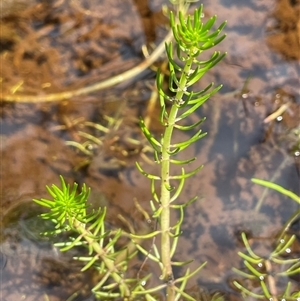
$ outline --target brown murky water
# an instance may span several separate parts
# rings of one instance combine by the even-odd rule
[[[160,131],[153,113],[149,114],[148,101],[151,96],[154,79],[154,71],[144,72],[139,78],[105,90],[51,102],[21,102],[23,95],[38,96],[77,90],[94,84],[133,67],[143,60],[141,46],[145,43],[151,48],[151,43],[159,43],[167,32],[164,18],[160,10],[162,1],[113,1],[64,0],[42,1],[29,1],[16,12],[4,0],[0,34],[1,42],[1,148],[1,296],[4,301],[27,300],[66,300],[75,293],[73,300],[93,300],[88,291],[96,279],[92,273],[79,274],[79,265],[71,260],[72,254],[60,254],[48,240],[42,240],[38,234],[44,225],[35,217],[38,209],[31,203],[31,199],[45,196],[45,185],[59,184],[58,175],[62,174],[70,182],[86,183],[93,188],[91,199],[95,205],[108,206],[108,216],[112,223],[117,223],[114,217],[118,213],[131,218],[133,223],[138,223],[139,215],[133,203],[134,197],[146,208],[151,197],[149,181],[138,173],[134,165],[136,159],[149,171],[157,169],[147,161],[151,156],[137,126],[137,116],[147,117],[154,131]],[[242,266],[236,251],[244,250],[239,241],[239,231],[246,230],[255,237],[271,237],[276,235],[297,207],[296,203],[271,191],[262,197],[264,189],[251,183],[250,178],[255,177],[273,181],[299,194],[299,144],[299,102],[299,41],[300,37],[299,6],[298,1],[245,1],[220,0],[213,2],[203,0],[206,16],[217,14],[219,22],[228,19],[227,37],[217,49],[228,52],[228,56],[199,83],[200,88],[212,81],[225,85],[220,93],[214,97],[193,117],[194,121],[203,116],[208,117],[202,128],[209,134],[188,151],[188,155],[197,157],[197,162],[190,165],[205,164],[204,169],[187,183],[182,201],[198,195],[200,199],[187,210],[183,227],[184,234],[176,257],[185,260],[195,258],[192,268],[207,260],[207,265],[198,277],[192,280],[190,285],[198,296],[219,291],[225,294],[228,300],[243,300],[228,282],[233,276],[230,268]],[[280,118],[264,124],[266,117],[287,102],[289,107]],[[267,253],[271,249],[272,239],[257,240],[260,249]],[[91,123],[102,124],[110,129],[108,134]],[[84,152],[74,147],[74,143],[86,143]],[[96,136],[97,140],[92,141],[87,138],[87,133]],[[299,242],[300,228],[296,225],[295,230]],[[300,285],[295,277],[292,285]],[[20,101],[6,101],[15,98]],[[129,141],[129,137],[139,141]]]

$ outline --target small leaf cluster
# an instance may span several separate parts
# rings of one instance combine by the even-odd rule
[[[99,271],[100,281],[92,290],[97,298],[113,299],[121,297],[125,300],[131,296],[134,289],[138,292],[145,290],[141,283],[145,282],[149,275],[138,281],[135,279],[124,279],[123,275],[127,269],[128,262],[132,257],[136,255],[135,251],[129,252],[116,248],[116,244],[123,233],[121,229],[114,231],[106,230],[105,224],[106,208],[100,208],[97,210],[90,210],[87,201],[90,191],[84,183],[81,192],[78,193],[78,184],[74,183],[73,188],[66,184],[64,179],[61,175],[61,188],[55,185],[50,188],[47,185],[47,190],[53,199],[34,199],[34,202],[49,209],[49,212],[41,214],[42,219],[51,220],[55,225],[55,230],[42,233],[45,235],[51,235],[69,231],[70,235],[69,240],[62,243],[57,243],[54,245],[64,252],[76,247],[83,247],[87,249],[87,255],[73,258],[85,263],[81,271],[85,271],[91,267],[95,268]]]
[[[46,220],[52,220],[56,225],[56,230],[52,232],[45,234],[57,234],[63,231],[61,230],[67,231],[73,229],[72,217],[73,218],[81,219],[81,223],[86,223],[88,219],[87,216],[87,212],[88,206],[86,202],[88,198],[90,193],[90,189],[87,189],[86,185],[84,184],[80,193],[78,195],[78,184],[74,183],[72,190],[69,185],[66,184],[62,176],[60,178],[62,189],[53,184],[52,187],[46,186],[47,191],[53,199],[49,200],[44,198],[40,199],[34,199],[33,201],[40,205],[51,210],[46,213],[41,214],[41,217]]]
[[[203,23],[201,19],[203,16],[203,4],[198,9],[194,10],[194,16],[189,15],[186,19],[182,12],[179,12],[179,22],[180,23],[176,24],[174,15],[171,11],[171,25],[173,32],[174,37],[177,43],[177,49],[179,52],[179,49],[188,56],[196,58],[205,50],[209,49],[220,43],[225,37],[225,35],[219,36],[220,32],[225,28],[226,22],[224,22],[219,26],[217,30],[210,32],[216,20],[216,16],[211,17],[206,23]],[[178,53],[178,57],[182,58]]]

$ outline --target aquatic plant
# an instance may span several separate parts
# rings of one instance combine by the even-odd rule
[[[61,189],[55,185],[46,188],[53,199],[33,200],[51,211],[41,214],[42,218],[54,221],[55,229],[45,234],[57,234],[67,231],[71,231],[70,240],[56,245],[64,252],[78,246],[86,248],[88,255],[75,258],[85,262],[82,272],[92,267],[97,269],[101,277],[99,282],[92,290],[97,298],[104,300],[110,299],[137,300],[142,296],[147,300],[157,300],[155,296],[158,292],[165,291],[166,300],[171,301],[178,300],[183,297],[188,300],[196,300],[186,292],[186,286],[189,279],[200,271],[204,263],[192,272],[188,267],[181,277],[174,276],[173,267],[187,265],[191,260],[177,262],[173,260],[181,233],[181,226],[184,220],[184,209],[194,202],[197,197],[187,200],[179,201],[186,179],[196,174],[203,167],[200,166],[191,171],[186,171],[184,167],[196,159],[194,158],[184,160],[178,159],[177,155],[207,134],[197,128],[204,121],[204,117],[193,124],[187,125],[184,121],[222,87],[213,87],[213,82],[199,92],[192,89],[193,85],[201,79],[203,75],[223,59],[225,53],[214,51],[206,61],[197,59],[201,54],[221,42],[226,36],[221,34],[226,22],[222,23],[216,30],[212,30],[216,20],[216,16],[210,17],[206,23],[202,22],[203,6],[201,5],[191,16],[180,10],[177,18],[172,11],[169,19],[176,45],[169,41],[165,46],[169,67],[170,75],[168,91],[163,90],[163,75],[158,71],[156,83],[160,98],[160,114],[159,118],[164,130],[160,138],[156,138],[147,127],[143,119],[139,120],[141,129],[154,151],[155,162],[160,166],[160,174],[156,175],[147,173],[137,162],[137,167],[142,174],[150,179],[153,199],[150,203],[152,210],[152,217],[157,220],[157,227],[150,232],[136,234],[132,228],[130,234],[121,229],[113,230],[107,230],[105,225],[106,209],[90,210],[88,203],[89,190],[83,185],[81,192],[77,194],[78,184],[74,184],[72,189],[61,176]],[[147,275],[142,278],[126,278],[126,272],[131,258],[135,256],[138,251],[157,264],[161,271],[160,284],[149,288],[145,285],[152,274]],[[175,131],[188,131],[197,129],[195,133],[186,141],[174,142]],[[152,254],[143,245],[141,241],[159,236],[160,244],[152,243]],[[121,248],[117,247],[119,239],[124,236],[129,239],[128,245]],[[178,212],[179,218],[175,224],[171,224],[171,211]],[[175,174],[171,168],[175,165],[182,165],[181,174]],[[159,181],[159,191],[155,190]],[[146,211],[140,210],[146,215]]]
[[[279,289],[280,278],[286,278],[293,275],[300,275],[300,258],[293,258],[287,255],[291,253],[292,247],[297,235],[290,235],[286,233],[290,227],[300,216],[300,208],[293,213],[291,217],[283,227],[277,238],[272,251],[266,256],[261,256],[255,253],[251,248],[245,233],[242,233],[242,239],[248,254],[239,251],[238,254],[243,260],[246,271],[234,268],[233,270],[248,281],[234,281],[233,284],[239,289],[246,300],[248,300],[247,297],[252,298],[277,301],[280,300],[284,301],[300,300],[300,291],[292,291],[292,283],[288,280],[284,288]],[[253,178],[252,182],[256,183],[265,187],[273,189],[281,193],[281,194],[289,197],[297,203],[300,204],[300,197],[279,185],[271,182]],[[254,292],[253,287],[257,287]],[[246,287],[252,287],[252,289]]]

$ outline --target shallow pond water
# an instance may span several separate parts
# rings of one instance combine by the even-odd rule
[[[59,254],[49,241],[42,240],[31,229],[40,227],[30,200],[46,196],[45,185],[58,184],[60,173],[70,182],[87,183],[92,189],[91,200],[95,206],[108,206],[108,217],[114,225],[119,223],[115,217],[118,213],[129,218],[139,227],[139,215],[133,201],[135,197],[145,208],[149,209],[148,201],[151,197],[150,184],[135,168],[134,162],[138,160],[148,172],[156,171],[156,167],[148,162],[152,155],[138,130],[137,119],[140,115],[148,118],[151,126],[158,134],[160,128],[155,119],[156,109],[150,114],[148,103],[155,77],[152,71],[144,72],[139,78],[109,89],[53,102],[20,102],[22,95],[40,96],[81,89],[136,66],[143,58],[140,50],[143,43],[159,43],[166,33],[165,21],[160,11],[161,1],[154,1],[147,5],[147,1],[30,1],[21,15],[7,15],[2,19],[1,52],[1,132],[1,247],[0,265],[2,278],[2,296],[6,301],[25,300],[65,300],[75,293],[73,300],[90,299],[89,288],[95,280],[93,273],[82,276],[77,263],[71,264],[71,256]],[[240,232],[245,231],[254,238],[257,250],[263,256],[267,256],[277,235],[298,206],[290,199],[251,183],[250,178],[255,177],[275,182],[299,195],[299,103],[299,41],[293,37],[299,37],[299,4],[287,0],[247,1],[219,0],[214,2],[204,0],[205,16],[218,15],[219,22],[227,20],[227,38],[219,45],[218,50],[228,52],[226,58],[203,78],[197,87],[202,88],[212,81],[224,85],[220,93],[207,102],[191,120],[195,122],[202,116],[208,117],[202,126],[208,135],[187,151],[187,156],[197,156],[196,162],[190,164],[191,170],[201,163],[205,167],[193,178],[187,181],[182,201],[198,195],[199,199],[187,209],[183,226],[183,237],[175,257],[182,260],[194,259],[192,269],[207,260],[205,268],[189,283],[199,299],[217,291],[224,293],[228,300],[243,300],[230,283],[234,276],[232,267],[242,268],[242,261],[236,253],[244,250],[240,240]],[[287,102],[290,106],[280,117],[266,123],[265,118]],[[98,138],[88,143],[83,151],[73,146],[88,140],[87,132]],[[108,133],[94,126],[96,122],[110,129]],[[299,244],[299,223],[293,226]],[[299,288],[299,277],[293,277],[293,285]],[[20,97],[19,102],[4,101]],[[299,249],[295,247],[294,256],[299,256]]]

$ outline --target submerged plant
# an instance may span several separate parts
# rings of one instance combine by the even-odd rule
[[[235,272],[247,280],[250,287],[254,283],[258,284],[258,288],[255,292],[244,285],[239,281],[233,281],[234,285],[239,289],[244,297],[253,297],[257,299],[277,301],[285,301],[300,300],[300,291],[292,291],[292,284],[289,280],[284,289],[279,289],[280,278],[286,278],[290,276],[296,275],[300,276],[300,258],[287,258],[286,255],[291,253],[292,246],[296,238],[296,235],[287,235],[287,229],[300,217],[300,209],[298,209],[288,221],[278,235],[273,251],[267,256],[258,256],[251,248],[245,233],[242,233],[242,239],[248,254],[238,252],[238,254],[243,260],[246,270],[244,271],[234,268],[233,269]],[[300,197],[288,190],[274,183],[254,178],[252,181],[258,184],[277,191],[284,195],[288,196],[299,204],[300,204]]]
[[[242,233],[242,239],[248,253],[248,255],[238,251],[238,255],[242,258],[247,271],[247,272],[233,268],[234,271],[243,277],[251,281],[256,281],[260,288],[255,292],[248,289],[238,281],[234,281],[234,285],[240,290],[244,297],[248,296],[257,298],[258,299],[278,301],[281,300],[299,300],[296,298],[300,298],[300,292],[291,292],[292,284],[288,281],[285,288],[281,293],[278,287],[278,278],[285,278],[294,275],[300,275],[300,263],[299,258],[284,258],[284,255],[291,252],[291,246],[297,237],[293,235],[290,237],[286,236],[279,241],[272,252],[266,258],[258,255],[253,252],[248,241],[245,233]]]
[[[188,300],[196,300],[186,292],[187,281],[201,270],[204,264],[192,272],[188,267],[183,277],[175,277],[173,270],[174,266],[182,266],[188,264],[191,260],[178,262],[173,260],[181,233],[181,226],[184,220],[184,211],[186,207],[195,201],[196,197],[186,201],[179,201],[186,179],[192,176],[200,170],[202,165],[191,171],[187,171],[182,166],[180,174],[175,174],[171,168],[174,164],[185,166],[196,159],[179,160],[176,156],[188,147],[206,135],[197,127],[204,121],[204,117],[193,124],[187,125],[184,121],[221,88],[221,85],[213,88],[213,82],[200,91],[193,91],[192,86],[201,79],[203,75],[220,61],[226,55],[216,51],[206,60],[198,60],[199,55],[221,42],[226,36],[220,34],[226,23],[222,23],[216,30],[211,30],[216,20],[216,16],[211,17],[206,23],[202,22],[203,5],[186,17],[184,13],[180,11],[177,19],[171,11],[170,16],[171,27],[176,43],[175,47],[176,59],[173,52],[175,46],[170,42],[165,45],[170,72],[169,88],[167,92],[163,88],[163,77],[158,71],[157,80],[157,88],[160,95],[160,121],[164,128],[160,138],[156,138],[149,130],[141,118],[140,123],[141,129],[154,151],[155,162],[160,165],[160,175],[147,174],[137,162],[137,167],[143,175],[150,179],[153,198],[151,202],[152,215],[157,221],[158,227],[151,232],[147,233],[128,233],[121,229],[107,231],[105,225],[106,208],[100,208],[95,211],[89,209],[87,202],[89,191],[84,184],[81,193],[77,194],[77,184],[70,188],[61,176],[61,189],[54,185],[47,188],[53,200],[42,199],[34,201],[50,209],[50,212],[42,214],[42,218],[52,220],[56,226],[52,234],[64,231],[73,231],[69,242],[56,244],[63,252],[77,246],[86,247],[88,256],[76,258],[86,263],[82,270],[94,267],[99,271],[101,280],[93,289],[94,295],[102,300],[122,298],[122,300],[139,300],[140,296],[147,300],[156,300],[156,294],[161,291],[165,291],[166,300],[171,301],[178,300],[183,297]],[[145,286],[150,274],[141,279],[137,278],[133,279],[125,277],[130,260],[139,251],[157,264],[161,271],[161,283],[154,287],[149,288]],[[188,131],[197,129],[190,139],[180,142],[174,142],[175,131]],[[160,237],[160,246],[153,242],[152,253],[143,247],[142,240]],[[117,244],[121,235],[129,239],[128,245],[123,248],[118,248]],[[179,211],[179,218],[175,224],[171,224],[171,211]],[[160,191],[156,190],[156,182],[159,182]]]

